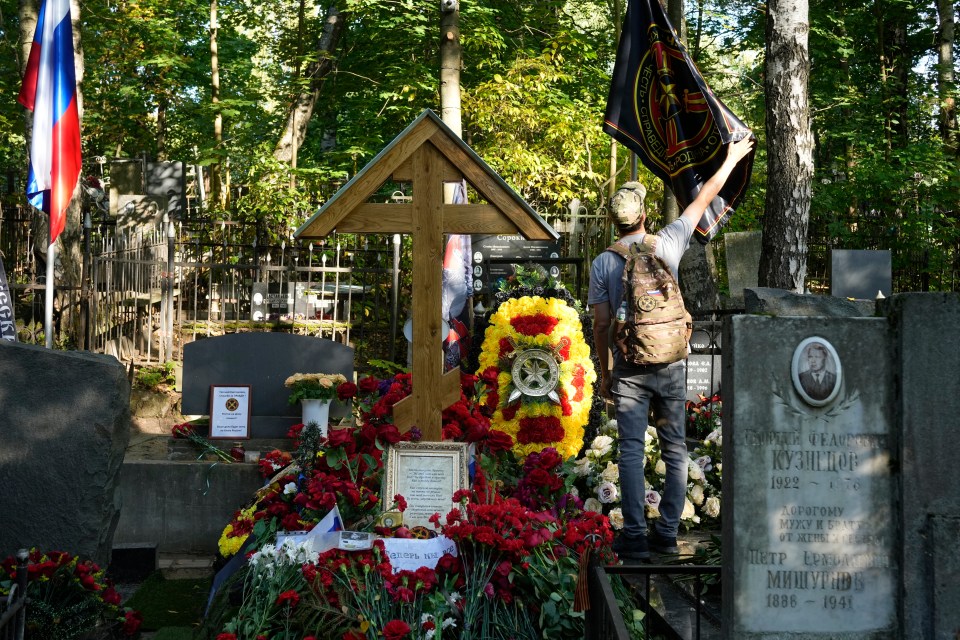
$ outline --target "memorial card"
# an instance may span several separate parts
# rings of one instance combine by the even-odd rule
[[[390,447],[385,465],[384,490],[385,504],[398,494],[405,498],[407,506],[403,514],[403,524],[407,527],[423,526],[432,529],[429,518],[435,514],[446,515],[454,505],[453,496],[456,491],[470,487],[467,464],[468,445],[464,443],[417,443],[401,442]]]
[[[251,408],[251,389],[250,385],[226,386],[211,385],[210,398],[210,439],[249,439]]]

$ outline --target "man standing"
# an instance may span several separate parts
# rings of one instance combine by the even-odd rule
[[[615,402],[619,436],[620,456],[619,465],[624,523],[623,533],[614,542],[614,550],[623,558],[642,561],[650,559],[650,550],[666,554],[678,554],[676,538],[685,498],[688,468],[688,456],[685,439],[686,358],[669,364],[637,365],[627,362],[618,349],[613,349],[613,367],[611,373],[609,357],[611,319],[625,297],[621,281],[626,259],[611,251],[604,251],[592,262],[588,299],[594,313],[594,337],[600,365],[602,396]],[[664,260],[676,280],[681,258],[703,213],[720,190],[739,161],[750,152],[754,140],[746,138],[728,145],[726,159],[714,175],[704,183],[698,195],[678,219],[657,233],[655,255]],[[618,230],[619,242],[625,246],[642,241],[646,234],[644,200],[647,191],[640,182],[628,182],[611,198],[610,215]],[[646,430],[652,408],[663,458],[666,466],[665,489],[659,506],[660,516],[649,533],[645,518],[644,448]]]

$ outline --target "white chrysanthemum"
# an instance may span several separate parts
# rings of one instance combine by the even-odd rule
[[[591,444],[589,453],[593,455],[595,459],[603,457],[611,452],[614,442],[612,437],[604,435],[600,435],[595,438]]]
[[[611,482],[603,482],[597,489],[597,496],[600,502],[606,504],[610,504],[617,501],[619,498],[619,491],[616,485]]]
[[[623,514],[621,508],[613,508],[608,515],[608,518],[612,527],[617,530],[621,530],[624,525],[624,521]]]
[[[615,483],[619,481],[619,465],[613,462],[608,462],[605,468],[600,474],[600,478],[605,481]]]
[[[720,500],[716,496],[712,496],[706,499],[703,509],[705,515],[711,518],[718,518],[720,514]]]
[[[688,477],[690,481],[697,482],[701,482],[705,481],[705,476],[702,468],[693,460],[688,460]]]
[[[592,498],[588,498],[584,501],[583,510],[596,513],[602,513],[603,508],[601,502],[595,498],[591,497]]]
[[[661,476],[665,476],[666,472],[666,466],[664,461],[661,459],[656,462],[655,468],[655,473]]]
[[[702,485],[694,484],[690,490],[688,496],[690,500],[694,505],[699,506],[703,504],[705,497]]]

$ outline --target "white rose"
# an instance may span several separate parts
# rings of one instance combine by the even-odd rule
[[[688,476],[691,481],[696,482],[701,482],[705,481],[705,476],[703,471],[701,467],[693,460],[688,460]]]
[[[655,427],[649,425],[646,430],[645,437],[645,441],[650,442],[658,437],[658,435]]]
[[[288,495],[297,493],[297,485],[293,482],[288,482],[284,487],[283,494]]]
[[[602,513],[603,508],[601,502],[595,498],[590,497],[592,498],[588,498],[584,501],[583,510],[596,513]]]
[[[689,499],[685,499],[683,510],[681,514],[681,520],[690,520],[695,523],[699,523],[700,519],[695,513],[695,509],[693,503]]]
[[[706,499],[703,509],[705,515],[711,518],[718,518],[720,514],[720,499],[714,496],[712,496]]]
[[[649,507],[658,508],[661,501],[661,496],[656,490],[648,489],[645,494],[645,504]]]
[[[661,459],[656,462],[655,468],[655,473],[661,476],[665,476],[666,472],[666,466],[664,461]]]
[[[610,504],[617,501],[619,497],[619,491],[616,485],[611,482],[604,482],[597,488],[597,494],[599,501],[605,504]]]
[[[705,498],[703,489],[701,485],[695,484],[690,490],[688,495],[689,499],[693,502],[693,504],[698,506],[703,504]]]
[[[722,430],[718,428],[714,430],[705,438],[704,442],[707,443],[712,442],[716,442],[719,447],[722,443]]]
[[[616,419],[610,419],[602,430],[605,433],[609,435],[614,434],[618,434],[618,424]]]
[[[614,441],[611,437],[604,435],[598,435],[593,441],[590,448],[596,457],[601,457],[611,452]]]
[[[619,469],[618,464],[612,462],[608,462],[606,467],[600,474],[601,479],[607,482],[618,482],[619,478]]]
[[[574,466],[573,473],[579,477],[585,477],[589,475],[593,468],[593,463],[588,458],[584,457],[576,460]]]
[[[710,456],[704,456],[698,457],[695,461],[702,470],[704,472],[710,471],[712,468],[712,460]]]
[[[619,530],[623,528],[624,522],[622,511],[620,508],[613,508],[608,515],[611,526],[615,529]]]

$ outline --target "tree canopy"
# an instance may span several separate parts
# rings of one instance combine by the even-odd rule
[[[439,110],[438,52],[440,12],[437,0],[310,0],[265,4],[252,0],[85,0],[78,19],[83,50],[83,150],[89,173],[99,172],[94,157],[146,157],[222,167],[232,191],[225,209],[208,211],[213,216],[262,219],[279,237],[297,226],[326,196],[368,161],[425,107]],[[810,97],[815,162],[809,233],[813,242],[848,248],[888,248],[899,243],[923,249],[929,274],[959,270],[957,206],[960,196],[955,117],[947,117],[957,94],[951,3],[910,0],[843,0],[810,3]],[[462,0],[461,5],[463,127],[465,140],[542,214],[559,215],[577,197],[592,211],[604,204],[610,162],[609,139],[600,131],[616,45],[615,29],[623,3],[612,0]],[[768,179],[765,169],[764,5],[740,0],[693,0],[685,4],[689,48],[716,93],[752,127],[760,139],[752,189],[728,229],[760,229]],[[16,102],[23,51],[17,1],[0,2],[0,161],[17,187],[3,197],[9,202],[17,197],[26,169],[24,115]],[[304,72],[323,55],[332,58],[294,168],[272,157],[292,103],[312,80]],[[332,52],[318,49],[329,4],[336,4],[345,28]],[[219,75],[218,101],[211,100],[211,1],[216,4]],[[223,117],[222,141],[214,136],[214,114]],[[934,288],[955,286],[934,277],[925,284]],[[661,186],[644,174],[655,198]],[[627,154],[621,149],[618,167],[625,167]]]

